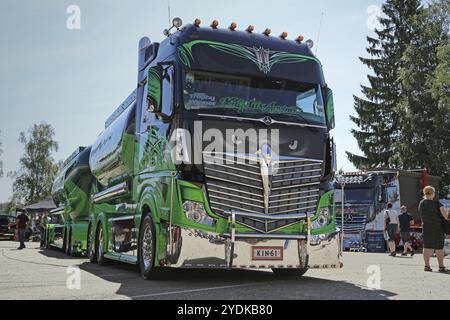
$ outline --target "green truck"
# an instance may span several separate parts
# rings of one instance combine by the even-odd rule
[[[203,28],[199,19],[183,28],[178,17],[174,23],[175,32],[165,31],[167,38],[159,44],[144,37],[139,43],[137,87],[105,123],[105,129],[91,146],[78,149],[68,160],[54,183],[52,195],[59,208],[53,211],[46,232],[46,245],[63,248],[68,254],[81,253],[101,265],[113,260],[139,265],[142,278],[155,278],[161,268],[268,268],[281,275],[302,275],[310,268],[341,268],[341,233],[336,223],[333,182],[336,167],[334,142],[329,132],[335,127],[332,92],[325,82],[320,61],[312,54],[310,46],[300,37],[295,41],[287,39],[287,33],[274,37],[267,28],[263,34],[257,34],[252,26],[240,32],[233,23],[229,28],[219,28],[217,21]]]

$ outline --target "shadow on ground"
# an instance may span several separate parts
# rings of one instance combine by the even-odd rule
[[[142,279],[136,266],[115,262],[107,266],[100,266],[81,259],[80,269],[106,281],[121,284],[116,294],[124,298],[139,299],[163,299],[224,300],[243,299],[256,300],[321,299],[383,300],[396,295],[395,293],[379,290],[368,290],[348,282],[326,280],[318,278],[305,276],[301,277],[279,277],[268,271],[246,270],[176,269],[162,269],[158,276],[157,280],[151,280],[147,281]],[[67,256],[62,251],[54,250],[41,250],[40,253],[48,257],[62,259],[80,259]]]

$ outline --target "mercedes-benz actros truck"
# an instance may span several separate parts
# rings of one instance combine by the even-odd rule
[[[63,247],[69,254],[81,252],[100,265],[115,260],[139,265],[142,277],[155,278],[160,268],[268,268],[279,274],[303,275],[309,268],[342,268],[340,247],[341,233],[337,226],[334,200],[335,146],[329,132],[334,128],[334,113],[332,92],[325,81],[321,64],[302,37],[288,41],[287,33],[274,37],[269,29],[257,34],[252,26],[240,32],[234,23],[228,28],[219,28],[216,20],[209,26],[202,27],[198,18],[193,24],[182,27],[179,19],[174,19],[175,32],[165,31],[167,38],[159,44],[144,37],[139,44],[137,87],[105,123],[105,129],[91,146],[78,149],[67,161],[53,187],[53,197],[59,208],[52,213],[55,223],[48,223],[47,245]]]

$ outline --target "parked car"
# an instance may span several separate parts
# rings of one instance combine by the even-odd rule
[[[15,224],[15,217],[11,215],[0,215],[0,237],[8,237],[12,239],[14,238],[14,230],[10,228],[11,224]]]

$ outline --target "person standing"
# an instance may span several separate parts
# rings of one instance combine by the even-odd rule
[[[399,224],[400,228],[400,233],[403,244],[403,248],[404,248],[402,255],[402,256],[406,256],[408,251],[411,251],[411,256],[415,255],[414,254],[414,251],[411,245],[410,238],[410,231],[411,233],[410,227],[412,223],[413,225],[414,220],[412,216],[412,215],[407,212],[407,207],[403,205],[400,209],[401,213],[398,217]]]
[[[444,267],[444,250],[445,234],[442,222],[442,217],[448,220],[448,215],[444,207],[440,202],[435,200],[435,189],[430,186],[423,188],[424,198],[419,205],[419,216],[422,221],[423,237],[423,256],[425,264],[424,271],[431,272],[430,261],[431,255],[435,252],[439,265],[439,273],[449,273],[449,270]]]
[[[396,250],[395,235],[400,231],[398,218],[399,214],[396,210],[393,209],[393,204],[389,202],[387,205],[387,209],[385,212],[385,231],[387,231],[388,235],[388,241],[390,253],[390,256],[395,257],[396,255]]]
[[[29,222],[29,218],[28,217],[25,213],[21,212],[16,218],[16,224],[18,231],[18,235],[20,243],[18,250],[21,250],[25,248],[25,244],[26,232]]]

